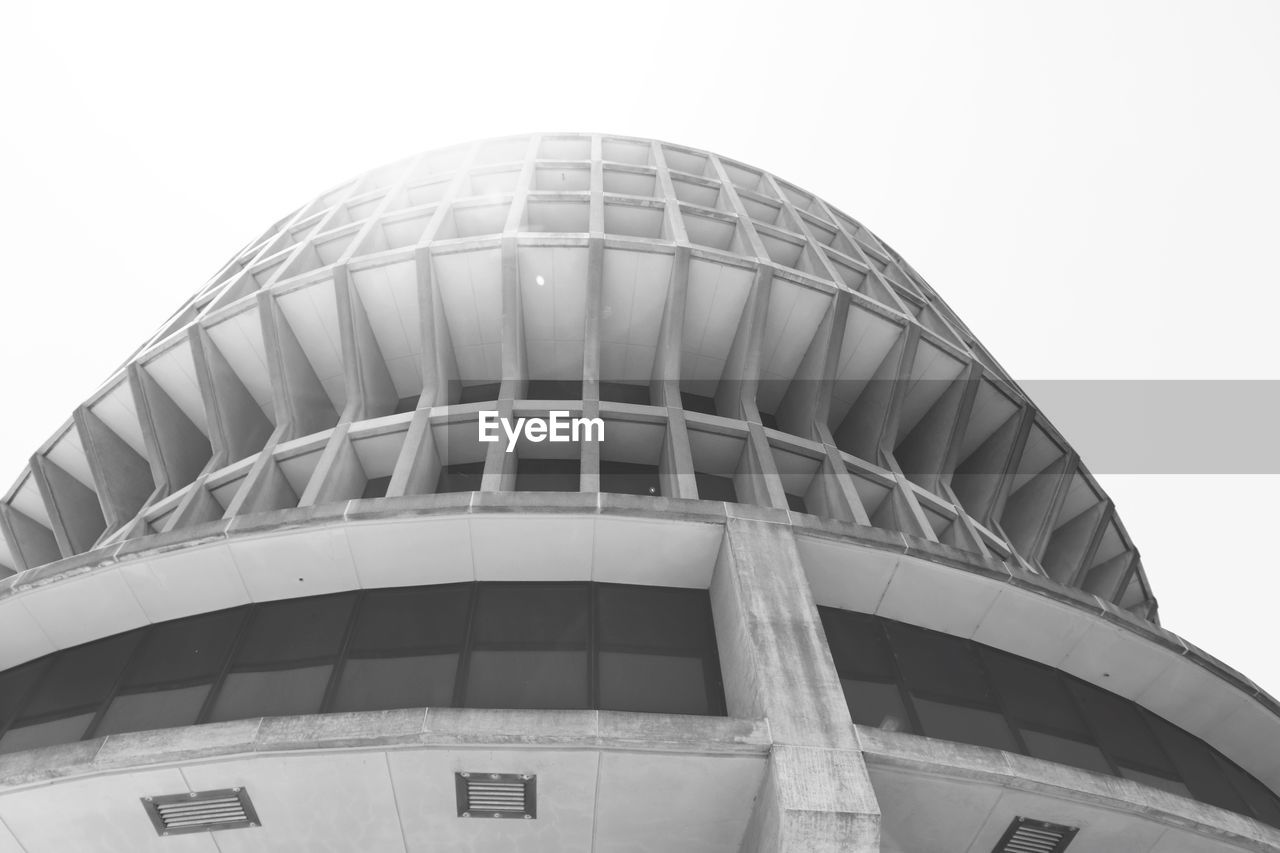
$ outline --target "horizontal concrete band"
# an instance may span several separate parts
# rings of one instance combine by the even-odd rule
[[[706,588],[727,540],[726,523],[735,518],[789,525],[816,603],[873,614],[968,638],[1060,669],[1138,703],[1201,738],[1273,788],[1280,786],[1280,706],[1251,682],[1169,632],[1095,598],[994,560],[881,530],[777,510],[733,504],[599,494],[462,493],[370,501],[261,514],[102,549],[0,582],[0,666],[7,668],[42,655],[152,623],[257,602],[358,589],[483,580],[583,580]]]
[[[242,844],[254,849],[311,850],[521,849],[591,853],[599,836],[618,849],[675,849],[738,852],[771,761],[766,725],[760,721],[596,712],[527,712],[420,708],[416,710],[249,720],[120,736],[4,756],[0,761],[0,847],[42,853],[87,849],[111,851],[219,850]],[[216,834],[200,833],[181,839],[160,837],[144,811],[143,798],[240,787],[252,800],[260,822],[256,826]],[[526,773],[536,778],[536,820],[467,820],[458,814],[455,773]]]
[[[1008,752],[861,726],[856,726],[856,735],[873,780],[879,768],[1015,789],[1104,808],[1182,828],[1202,836],[1250,850],[1280,851],[1280,831],[1243,815],[1169,793],[1153,787],[1117,777],[1113,777]]]
[[[317,750],[390,749],[432,747],[620,750],[705,755],[767,756],[772,743],[764,721],[712,717],[602,711],[529,711],[440,708],[402,710],[252,719],[117,735],[0,756],[0,795],[5,791],[65,778],[246,755]]]
[[[331,715],[257,719],[123,735],[0,756],[0,796],[54,783],[173,766],[326,752],[382,752],[429,749],[476,751],[477,755],[528,750],[636,752],[706,758],[758,758],[762,765],[774,746],[766,722],[756,720],[590,711],[517,711],[433,708]],[[857,740],[873,778],[883,769],[996,786],[1104,808],[1189,831],[1213,840],[1261,851],[1280,850],[1280,832],[1246,817],[1132,782],[1009,753],[865,727],[856,727]]]

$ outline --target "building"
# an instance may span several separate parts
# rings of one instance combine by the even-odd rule
[[[1115,510],[1074,452],[917,273],[869,230],[817,197],[753,166],[671,144],[595,135],[532,135],[461,145],[377,169],[327,192],[283,219],[238,254],[39,448],[0,507],[0,851],[512,850],[529,851],[1280,851],[1280,706],[1245,678],[1159,626],[1149,583]],[[553,412],[602,424],[602,439],[481,441],[481,419],[551,418]]]

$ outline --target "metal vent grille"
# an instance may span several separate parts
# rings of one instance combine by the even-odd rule
[[[1078,828],[1061,825],[1020,817],[1016,817],[994,849],[992,853],[1062,853],[1067,847],[1078,832]]]
[[[505,818],[528,819],[536,818],[536,774],[510,774],[475,772],[457,772],[455,776],[458,816],[468,818]]]
[[[231,788],[142,798],[142,802],[158,834],[164,836],[215,830],[258,826],[259,819],[245,788]]]

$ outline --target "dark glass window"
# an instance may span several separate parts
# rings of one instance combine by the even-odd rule
[[[822,607],[819,611],[853,722],[895,730],[917,730],[932,737],[1004,749],[1096,772],[1119,776],[1231,810],[1280,826],[1280,798],[1203,742],[1132,702],[1050,668],[973,642],[878,617]]]
[[[586,583],[469,583],[363,591],[251,605],[167,622],[53,654],[0,673],[0,753],[118,733],[262,716],[451,706],[546,709],[604,708],[691,714],[724,714],[724,701],[707,591]]]
[[[362,493],[361,497],[365,499],[380,498],[385,496],[391,480],[391,476],[369,478]]]
[[[1192,796],[1199,800],[1236,812],[1247,812],[1246,803],[1232,786],[1220,763],[1206,744],[1188,733],[1149,713],[1144,713],[1144,717],[1176,768],[1178,776],[1185,782]]]
[[[1258,780],[1227,759],[1220,759],[1223,770],[1235,789],[1246,802],[1258,818],[1275,827],[1280,827],[1280,800]]]
[[[589,706],[588,663],[588,624],[589,592],[587,584],[483,584],[479,589],[463,702],[468,707],[544,709],[584,708]]]
[[[523,458],[518,461],[515,487],[515,491],[545,491],[578,492],[580,487],[580,459],[557,459]]]
[[[51,659],[45,658],[0,673],[0,732],[4,729],[18,712]]]
[[[396,414],[401,414],[414,411],[416,409],[419,399],[419,394],[398,399],[394,412]]]
[[[725,477],[698,472],[694,472],[699,498],[703,500],[711,500],[731,502],[737,502],[736,490],[732,479]]]
[[[902,694],[892,656],[880,620],[866,615],[820,607],[820,615],[851,714],[855,723],[904,732],[914,731]]]
[[[977,647],[992,681],[1013,721],[1019,725],[1087,741],[1092,740],[1085,722],[1059,674],[1048,668],[987,647]]]
[[[788,493],[787,492],[786,497],[789,509],[794,512],[807,513],[808,511],[803,497]]]
[[[601,381],[599,385],[599,395],[601,400],[644,405],[650,405],[650,390],[648,385],[613,382],[607,382]]]
[[[497,400],[500,394],[501,383],[485,383],[487,384],[470,385],[461,387],[459,399],[460,404],[491,401]]]
[[[686,392],[682,392],[681,395],[683,407],[685,410],[714,415],[717,415],[716,404],[714,398],[709,396],[699,395]]]
[[[644,495],[661,495],[658,466],[652,465],[600,460],[600,491],[605,492]]]
[[[116,683],[143,631],[137,630],[67,650],[53,657],[22,710],[0,741],[0,753],[77,740],[84,736],[99,709]]]
[[[1129,770],[1171,779],[1177,777],[1174,768],[1135,704],[1116,695],[1076,679],[1068,679],[1068,684],[1103,751],[1111,757],[1122,771]]]
[[[461,463],[442,467],[439,475],[436,489],[436,493],[480,491],[484,470],[484,461],[470,463]]]
[[[724,710],[719,689],[719,669],[708,597],[704,591],[637,586],[596,585],[596,607],[599,709],[634,711],[659,711],[689,714],[724,714]]]
[[[582,380],[530,380],[527,384],[525,399],[554,400],[581,400],[583,396]]]
[[[898,677],[889,647],[882,628],[881,620],[868,615],[825,608],[819,608],[820,615],[837,670],[841,676],[866,677],[876,680],[896,681]]]
[[[912,692],[988,705],[992,704],[993,698],[987,684],[987,679],[972,648],[961,639],[895,622],[887,622],[886,627],[904,683]]]
[[[219,721],[267,716],[319,713],[346,631],[355,597],[351,592],[337,595],[290,600],[260,605],[254,609],[233,657],[231,668],[214,698],[208,721]]]
[[[997,710],[914,696],[913,702],[923,733],[931,737],[1010,751],[1020,751],[1005,718]]]
[[[94,736],[194,724],[221,670],[245,616],[245,609],[237,608],[156,625],[146,633],[126,670],[119,689],[93,732]]]
[[[876,727],[891,731],[914,732],[914,727],[910,720],[900,688],[896,682],[881,682],[841,677],[841,685],[854,722],[858,724]]]
[[[361,602],[330,711],[378,710],[452,705],[458,662],[464,646],[472,589],[471,584],[434,587],[368,591]]]

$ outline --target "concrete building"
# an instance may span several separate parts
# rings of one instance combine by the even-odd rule
[[[1147,577],[1111,503],[1069,446],[921,277],[881,239],[821,199],[764,171],[709,153],[644,139],[549,134],[497,139],[431,152],[364,174],[309,201],[239,252],[41,446],[0,505],[0,853],[82,851],[938,851],[1280,851],[1280,706],[1246,678],[1159,626]],[[480,417],[546,418],[556,411],[602,423],[603,440],[481,442]]]

